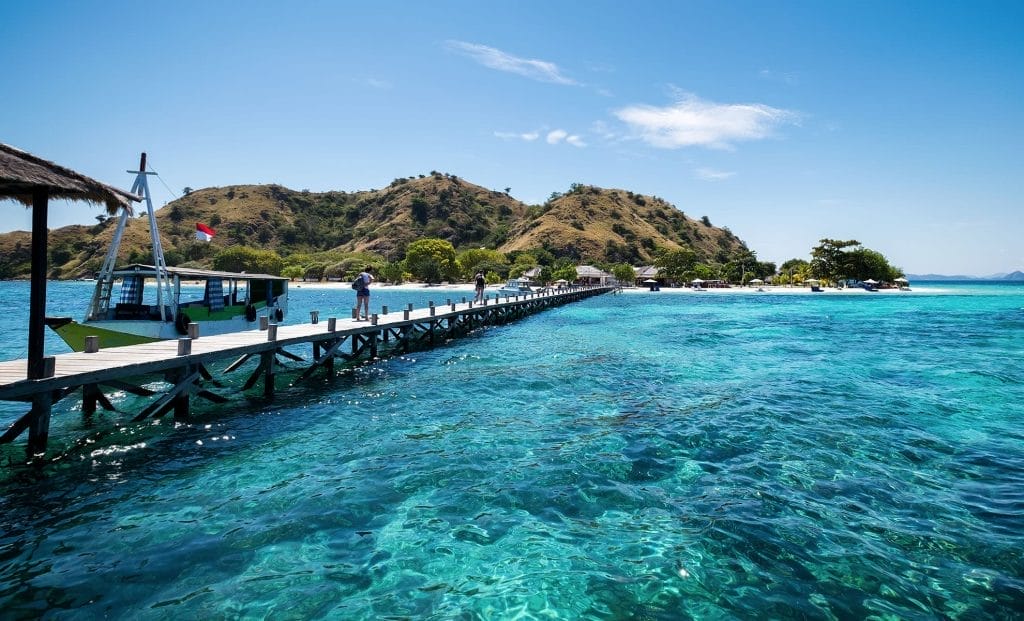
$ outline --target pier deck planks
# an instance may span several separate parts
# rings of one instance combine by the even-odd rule
[[[178,342],[174,340],[100,350],[95,353],[72,352],[54,356],[55,368],[53,377],[31,381],[27,380],[27,359],[0,362],[0,400],[22,399],[47,390],[60,389],[148,374],[157,373],[191,364],[204,364],[247,354],[258,354],[284,347],[302,345],[331,339],[381,333],[384,329],[435,322],[463,315],[513,308],[543,301],[547,307],[574,299],[582,290],[594,294],[609,287],[592,287],[498,302],[489,302],[487,306],[457,303],[453,312],[450,305],[435,306],[435,315],[431,317],[429,307],[410,311],[409,319],[404,319],[404,309],[378,316],[378,324],[350,319],[337,319],[335,332],[328,332],[328,321],[277,326],[277,339],[269,342],[267,330],[253,330],[213,336],[201,336],[191,342],[191,355],[177,356]]]

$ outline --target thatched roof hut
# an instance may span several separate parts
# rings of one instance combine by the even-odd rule
[[[141,197],[99,182],[74,171],[0,142],[0,199],[10,198],[32,208],[31,286],[30,290],[27,379],[40,379],[52,373],[44,358],[44,345],[48,226],[47,222],[48,204],[50,198],[81,200],[105,205],[108,213],[112,215],[123,209],[131,213],[131,201],[140,201]],[[38,431],[33,425],[33,433],[37,439],[41,437],[44,446],[50,406],[38,405],[38,420],[47,420]],[[30,437],[30,445],[37,444]]]
[[[78,200],[103,204],[109,214],[113,215],[123,208],[131,212],[131,202],[142,200],[138,196],[99,182],[74,171],[0,142],[0,198],[11,198],[30,208],[33,204],[33,194],[42,190],[51,198]]]

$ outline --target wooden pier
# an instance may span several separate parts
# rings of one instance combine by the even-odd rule
[[[91,353],[75,352],[44,358],[42,379],[27,379],[28,360],[0,361],[0,401],[31,402],[31,409],[12,423],[0,437],[0,444],[9,443],[28,431],[27,454],[30,460],[45,457],[52,405],[81,390],[83,415],[91,415],[98,406],[111,411],[115,409],[103,393],[104,389],[121,390],[153,400],[131,420],[138,421],[172,412],[177,419],[187,418],[192,395],[218,404],[228,400],[212,390],[221,387],[208,369],[214,363],[234,359],[222,372],[233,372],[254,357],[258,362],[241,389],[249,390],[261,382],[264,396],[273,397],[279,355],[308,365],[299,376],[300,381],[321,370],[333,375],[335,359],[350,361],[427,348],[482,327],[510,322],[539,311],[613,290],[606,286],[578,286],[517,297],[491,298],[482,303],[448,300],[443,304],[414,310],[411,304],[397,311],[386,307],[367,320],[331,318],[322,319],[312,314],[310,324],[280,325],[264,321],[260,329],[213,336],[189,338],[99,350]],[[130,382],[136,378],[159,375],[172,386],[162,394]],[[311,345],[309,360],[284,348]]]

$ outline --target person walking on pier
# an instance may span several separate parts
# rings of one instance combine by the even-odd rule
[[[369,304],[370,294],[369,287],[374,279],[372,275],[373,270],[372,266],[367,266],[364,271],[360,273],[357,279],[359,286],[357,293],[356,320],[360,320],[360,310],[362,313],[362,320],[369,320]]]
[[[482,271],[483,270],[476,272],[475,279],[475,297],[474,302],[482,303],[484,300],[484,291],[486,284],[486,280]]]

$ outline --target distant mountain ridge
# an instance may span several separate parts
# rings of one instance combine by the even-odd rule
[[[1002,274],[996,274],[987,276],[951,275],[929,274],[907,274],[906,276],[909,280],[928,281],[984,280],[985,281],[1024,281],[1024,271],[1017,270],[1010,273]]]
[[[328,251],[377,254],[387,260],[398,260],[412,241],[425,237],[446,239],[459,250],[486,247],[508,252],[541,249],[579,263],[608,263],[651,264],[658,251],[690,247],[702,262],[725,262],[732,254],[747,251],[746,244],[726,228],[713,226],[706,215],[696,220],[662,199],[625,190],[572,184],[566,193],[555,193],[542,205],[528,205],[510,196],[509,191],[490,190],[449,174],[434,172],[416,177],[399,178],[383,189],[353,192],[335,191],[321,192],[297,191],[275,184],[214,187],[194,191],[165,205],[155,213],[167,264],[210,267],[213,256],[230,246],[239,245],[272,250],[283,256]],[[94,277],[112,240],[116,219],[92,225],[73,225],[50,231],[50,278]],[[0,235],[0,278],[24,278],[30,273],[30,233],[17,231]],[[130,218],[122,240],[119,263],[152,261],[146,218]],[[196,221],[217,230],[211,242],[195,240]]]

